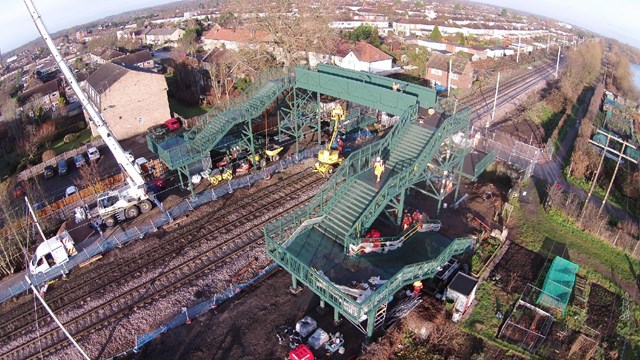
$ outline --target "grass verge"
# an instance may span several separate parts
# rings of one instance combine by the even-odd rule
[[[80,134],[75,140],[68,143],[64,143],[64,139],[61,139],[52,145],[50,148],[54,150],[58,154],[71,150],[91,141],[91,129],[87,128],[78,133]]]
[[[176,114],[185,119],[187,119],[204,114],[210,110],[204,107],[198,106],[188,106],[184,105],[177,100],[169,97],[169,106],[172,113]]]

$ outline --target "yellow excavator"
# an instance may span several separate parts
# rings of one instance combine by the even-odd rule
[[[337,136],[339,122],[344,120],[346,116],[346,112],[338,103],[331,112],[331,119],[334,123],[333,131],[331,139],[327,143],[326,148],[318,151],[318,160],[315,164],[314,168],[314,172],[319,172],[324,178],[332,174],[335,168],[343,162],[344,158],[340,156],[340,150],[332,150],[331,148]]]

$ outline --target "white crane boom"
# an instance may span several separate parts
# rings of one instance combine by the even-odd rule
[[[98,132],[114,156],[118,164],[122,166],[127,175],[127,181],[130,187],[140,189],[144,188],[145,182],[141,174],[134,166],[131,160],[127,157],[125,152],[111,132],[95,105],[90,101],[78,83],[70,69],[67,65],[56,47],[32,1],[30,0],[24,0],[35,25],[53,56],[58,66],[80,100],[82,105],[89,115]]]

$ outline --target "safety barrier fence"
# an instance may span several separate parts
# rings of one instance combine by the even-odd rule
[[[318,147],[308,149],[290,157],[286,157],[261,170],[243,177],[235,178],[216,187],[196,194],[195,198],[188,198],[182,201],[174,207],[166,210],[157,217],[144,223],[133,226],[125,222],[108,233],[92,237],[76,245],[79,254],[72,257],[65,263],[54,266],[44,273],[28,275],[34,285],[40,286],[68,273],[73,268],[100,254],[138,239],[142,238],[147,234],[154,232],[160,227],[189,212],[202,205],[219,198],[238,189],[250,186],[306,159],[313,157],[317,154]],[[24,277],[20,276],[12,279],[7,279],[7,292],[0,292],[0,303],[28,290],[29,286]]]

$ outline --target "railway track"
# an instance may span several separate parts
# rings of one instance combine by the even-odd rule
[[[98,297],[102,294],[112,294],[123,287],[137,274],[154,266],[161,269],[158,275],[138,284],[71,319],[64,321],[71,333],[79,339],[109,323],[125,316],[137,308],[157,299],[209,271],[241,251],[259,246],[262,233],[258,228],[277,217],[305,203],[322,180],[312,176],[306,170],[288,177],[284,181],[264,187],[257,195],[240,200],[221,214],[213,210],[193,223],[167,235],[164,243],[143,254],[133,257],[104,273],[94,271],[96,275],[86,280],[86,289],[78,288],[72,293],[62,292],[52,299],[48,300],[57,314],[81,306],[86,296]],[[1,358],[20,359],[40,357],[42,353],[49,354],[69,345],[67,341],[49,318],[43,314],[38,314],[38,329],[48,328],[47,333],[38,337],[34,336],[7,351]],[[1,328],[0,346],[9,347],[10,343],[35,332],[34,316],[32,307],[28,312],[15,311],[8,320],[2,322]],[[189,247],[202,246],[209,242],[213,243],[195,257],[185,259],[164,270],[161,265],[171,264],[183,250]],[[242,225],[249,225],[251,230],[242,230]],[[283,188],[288,192],[283,195]]]
[[[550,64],[546,65],[522,76],[517,77],[500,84],[499,95],[496,106],[501,106],[511,101],[527,91],[530,87],[538,82],[543,78],[549,75],[549,71],[553,68]],[[477,121],[492,110],[493,102],[493,94],[490,98],[485,98],[483,92],[469,99],[462,100],[462,104],[470,107],[475,118],[474,121]]]

